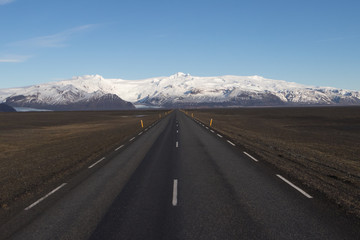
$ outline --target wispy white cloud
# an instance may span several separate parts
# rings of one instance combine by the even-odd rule
[[[9,53],[11,52],[15,53],[18,52],[27,53],[31,53],[28,55],[21,54],[17,55],[5,55],[0,53],[0,63],[19,63],[24,62],[31,58],[38,50],[45,48],[56,48],[63,47],[67,46],[72,39],[78,35],[94,28],[99,25],[93,24],[87,24],[89,25],[84,25],[69,29],[55,34],[37,37],[19,41],[13,42],[6,45],[6,49],[3,52],[5,51]],[[1,1],[5,0],[0,0]]]
[[[67,45],[66,42],[68,41],[77,34],[84,32],[93,28],[98,25],[92,24],[88,24],[90,25],[85,25],[74,28],[69,29],[52,35],[42,36],[20,41],[14,42],[8,45],[20,47],[39,48],[46,48],[63,47]]]
[[[15,1],[16,0],[0,0],[0,5],[3,5],[8,4]]]
[[[5,56],[0,56],[0,63],[17,63],[24,62],[32,56],[28,56],[12,55],[7,55]]]

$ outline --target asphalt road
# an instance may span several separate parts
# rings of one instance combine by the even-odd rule
[[[278,172],[253,156],[246,154],[225,137],[200,124],[178,111],[174,112],[151,128],[131,139],[108,156],[92,164],[85,172],[63,184],[38,202],[30,206],[1,228],[0,238],[23,239],[208,239],[360,239],[360,224],[358,219],[346,215],[333,204],[328,202],[319,193],[309,190]]]

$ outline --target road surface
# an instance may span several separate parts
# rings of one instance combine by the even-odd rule
[[[51,192],[27,207],[9,222],[1,227],[1,239],[184,239],[360,239],[359,220],[346,215],[316,192],[309,190],[273,169],[256,157],[243,151],[226,137],[199,123],[179,111],[174,111],[164,119],[130,139],[127,143],[117,148],[110,154],[91,164],[85,172],[61,184]]]

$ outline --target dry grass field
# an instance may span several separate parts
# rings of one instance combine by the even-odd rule
[[[159,119],[159,114],[164,115],[162,111],[148,111],[81,112],[40,112],[18,113],[0,113],[0,221],[10,214],[19,203],[28,200],[50,188],[62,180],[79,171],[89,164],[126,141],[130,137],[141,131],[140,119],[144,121],[145,127]]]
[[[286,174],[312,188],[324,193],[326,197],[332,200],[347,211],[360,217],[360,107],[315,107],[299,108],[255,108],[192,110],[188,112],[204,123],[209,125],[210,118],[214,119],[212,127],[235,141],[238,145],[242,145],[249,151],[263,160],[268,162]]]

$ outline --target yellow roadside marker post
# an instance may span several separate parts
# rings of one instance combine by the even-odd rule
[[[213,119],[211,119],[210,122],[210,128],[212,125]]]

